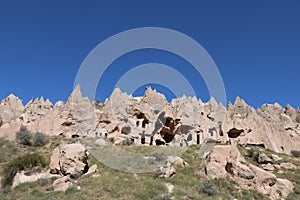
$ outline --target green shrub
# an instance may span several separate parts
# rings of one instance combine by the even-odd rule
[[[296,150],[292,150],[291,153],[294,157],[299,158],[300,156],[300,151]]]
[[[255,151],[251,148],[249,149],[247,149],[247,155],[249,158],[253,158],[255,155]]]
[[[48,143],[49,139],[48,136],[47,136],[44,134],[40,132],[38,132],[32,136],[32,139],[31,144],[34,146],[43,146]]]
[[[31,141],[31,136],[32,138],[30,131],[29,132],[25,126],[21,126],[20,130],[16,133],[16,139],[18,143],[25,145],[30,145]]]
[[[217,194],[218,192],[217,188],[208,180],[205,180],[199,188],[200,192],[201,192],[209,196],[212,196]]]
[[[267,200],[270,198],[268,198],[261,193],[256,190],[250,190],[242,189],[241,194],[240,200],[241,199],[246,200]]]
[[[16,139],[19,144],[21,144],[31,146],[42,146],[48,143],[49,139],[45,134],[38,132],[34,134],[33,134],[24,126],[22,126],[20,130],[16,133]]]
[[[109,139],[108,137],[108,141],[113,144],[114,144],[115,140],[115,138],[114,137],[110,137]]]
[[[71,194],[73,194],[79,190],[74,186],[71,186],[73,187],[68,188],[65,192],[66,195]]]
[[[254,155],[253,160],[257,162],[258,162],[259,152],[256,152]]]
[[[225,179],[221,178],[217,178],[212,180],[213,183],[219,190],[223,190],[222,189],[226,191],[226,193],[230,194],[231,196],[238,197],[238,191],[236,186],[238,185],[232,180]]]
[[[123,139],[123,143],[122,141],[123,145],[128,145],[128,146],[133,144],[134,143],[131,139],[127,138],[124,140]]]
[[[4,166],[2,171],[2,175],[1,184],[3,188],[11,186],[13,182],[14,177],[18,171],[29,169],[31,169],[38,166],[44,167],[47,165],[44,158],[38,154],[37,153],[33,153],[31,154],[26,154],[22,156],[20,156],[14,159],[5,165]]]

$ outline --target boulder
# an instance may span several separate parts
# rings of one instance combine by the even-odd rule
[[[77,143],[75,144],[63,144],[56,148],[53,152],[50,163],[50,172],[56,174],[60,173],[64,175],[69,175],[72,177],[77,177],[81,175],[87,171],[88,167],[87,163],[88,155],[88,154],[85,148],[82,144]]]
[[[182,157],[174,156],[168,156],[167,161],[167,163],[169,163],[174,166],[181,167],[189,166],[188,165],[188,163],[181,158]]]
[[[275,154],[271,154],[271,159],[272,157],[273,161],[277,162],[275,161],[281,161],[282,159],[282,158]]]
[[[53,187],[54,191],[63,191],[63,192],[67,190],[72,184],[70,181],[70,176],[68,175],[69,176],[64,176],[55,180],[53,183]]]
[[[281,170],[282,169],[296,169],[299,168],[295,165],[291,163],[280,163]]]
[[[263,153],[259,153],[257,160],[257,162],[261,164],[265,164],[272,163],[272,159],[267,156],[267,155]]]
[[[280,193],[279,196],[282,197],[286,197],[293,191],[294,187],[294,186],[291,181],[290,181],[286,179],[284,179],[278,178],[276,184],[276,190],[281,192]]]
[[[275,167],[271,164],[269,163],[267,164],[263,164],[262,167],[264,170],[269,171],[274,171]]]
[[[157,177],[162,178],[167,178],[173,176],[176,172],[175,168],[171,165],[167,165],[165,166],[159,166],[156,171],[155,173]]]
[[[60,155],[60,159],[59,163],[62,174],[67,175],[71,175],[71,177],[77,177],[81,175],[86,171],[88,167],[87,162],[88,156],[87,151],[83,145],[78,143],[76,144],[68,144],[61,146]]]
[[[254,165],[250,164],[249,163],[249,168],[252,170],[255,175],[256,179],[256,188],[262,189],[260,190],[262,191],[260,192],[265,193],[265,189],[266,189],[275,185],[277,178],[275,175],[270,172],[268,172]]]
[[[50,169],[50,173],[55,174],[59,174],[60,172],[60,167],[59,163],[60,159],[60,147],[56,147],[53,151],[52,155],[51,155],[49,167]]]

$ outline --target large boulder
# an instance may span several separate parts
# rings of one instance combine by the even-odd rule
[[[50,172],[56,174],[70,175],[72,177],[77,177],[81,175],[86,172],[87,172],[88,168],[87,159],[88,161],[88,153],[84,146],[81,144],[77,143],[75,144],[65,144],[61,145],[53,151],[53,153],[51,157],[50,166]]]

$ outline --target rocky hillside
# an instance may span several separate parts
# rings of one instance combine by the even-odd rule
[[[39,199],[64,199],[76,198],[105,199],[256,199],[300,199],[300,193],[300,112],[300,108],[295,109],[288,105],[284,108],[278,104],[264,104],[261,108],[255,109],[250,106],[241,98],[237,98],[234,104],[229,103],[226,107],[212,98],[205,103],[194,97],[181,97],[168,102],[164,96],[148,87],[143,97],[134,97],[123,92],[116,87],[111,96],[102,103],[83,97],[78,85],[65,103],[61,101],[54,104],[42,98],[33,99],[24,106],[18,97],[10,95],[0,103],[0,159],[2,190],[1,199],[27,199],[34,196]],[[98,154],[116,146],[127,152],[144,152],[142,159],[146,167],[155,166],[155,170],[144,173],[128,173],[111,169],[99,161]],[[113,149],[107,159],[111,162],[117,164],[123,160],[114,157],[118,152]],[[171,156],[166,153],[175,149],[184,149],[182,156]],[[134,167],[136,163],[124,154],[120,154],[128,165]],[[86,141],[93,141],[87,145]]]
[[[102,104],[82,96],[79,85],[77,86],[66,102],[59,101],[53,105],[50,101],[39,98],[33,99],[24,106],[18,97],[10,95],[0,103],[0,136],[14,139],[15,134],[23,124],[32,132],[40,132],[50,135],[62,135],[68,138],[81,137],[114,138],[114,144],[120,144],[124,139],[129,139],[136,144],[180,146],[189,146],[195,144],[201,144],[213,140],[225,144],[235,141],[242,145],[257,145],[276,152],[289,154],[293,150],[300,150],[300,108],[296,109],[288,105],[284,108],[278,104],[265,104],[256,110],[250,106],[242,99],[238,97],[233,105],[229,103],[226,107],[216,102],[214,98],[205,103],[194,97],[181,97],[173,100],[169,103],[163,95],[148,87],[143,97],[133,97],[122,92],[116,87],[111,96]]]

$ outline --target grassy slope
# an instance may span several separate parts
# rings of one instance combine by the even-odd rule
[[[192,146],[183,154],[183,158],[189,163],[189,166],[182,168],[178,168],[175,175],[169,178],[156,178],[153,173],[143,174],[134,174],[118,171],[110,168],[104,165],[91,156],[89,160],[89,165],[96,163],[98,166],[98,172],[90,175],[80,177],[78,180],[72,180],[73,186],[65,192],[53,192],[52,185],[54,179],[46,180],[41,180],[34,182],[21,184],[15,188],[2,190],[0,194],[0,199],[55,199],[129,199],[168,199],[168,196],[162,196],[167,193],[166,183],[170,183],[175,186],[174,193],[175,199],[244,199],[264,199],[263,196],[255,191],[245,190],[238,190],[235,183],[227,179],[218,179],[210,181],[213,188],[218,193],[210,197],[205,193],[201,192],[200,187],[203,183],[205,179],[203,171],[203,160],[199,158],[199,154],[200,146]],[[7,162],[13,157],[9,155],[13,152],[18,155],[28,152],[38,152],[43,155],[49,160],[52,151],[60,142],[60,138],[51,138],[51,143],[45,147],[26,147],[12,143],[8,144],[0,149],[2,157],[1,162]],[[296,184],[295,192],[288,197],[291,199],[299,199],[300,173],[296,170],[285,170],[283,174],[276,174],[278,177],[289,178]],[[125,150],[136,152],[147,152],[152,151],[157,147],[132,146],[124,146]],[[296,164],[300,164],[298,159],[294,159],[284,155],[279,155],[288,161]],[[242,148],[240,150],[245,156],[248,153]],[[247,159],[254,163],[253,159],[246,156]],[[80,191],[75,187],[81,186]],[[69,142],[75,142],[71,140]]]

